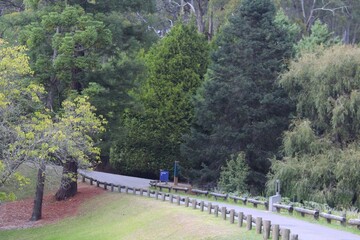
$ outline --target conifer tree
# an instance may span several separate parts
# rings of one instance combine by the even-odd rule
[[[150,51],[144,58],[148,69],[148,76],[141,84],[138,91],[133,91],[132,95],[138,105],[126,111],[124,118],[124,136],[113,148],[111,159],[112,163],[123,173],[155,177],[160,169],[170,169],[174,161],[180,161],[180,145],[182,141],[182,134],[189,132],[193,114],[193,106],[190,100],[200,85],[207,68],[208,58],[208,49],[205,37],[198,33],[193,25],[183,25],[179,24],[172,28],[171,32],[156,45]]]
[[[217,49],[212,55],[212,62],[208,71],[206,80],[197,96],[195,112],[195,120],[191,135],[186,136],[186,142],[182,148],[182,152],[188,161],[192,163],[201,182],[215,182],[221,168],[231,154],[237,154],[242,150],[245,154],[245,159],[250,168],[248,183],[260,190],[264,187],[265,177],[270,165],[268,158],[275,155],[281,142],[279,137],[288,124],[288,115],[291,110],[291,106],[283,90],[277,86],[276,81],[278,75],[284,67],[284,60],[290,57],[292,50],[292,44],[284,28],[280,28],[275,22],[276,10],[271,0],[245,0],[233,15],[229,18],[229,23],[218,36],[216,40]]]

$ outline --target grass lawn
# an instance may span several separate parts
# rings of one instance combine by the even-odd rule
[[[141,239],[212,239],[227,240],[236,239],[251,240],[262,239],[262,235],[258,235],[253,231],[246,231],[245,227],[240,228],[235,224],[232,225],[228,222],[209,214],[167,202],[135,196],[115,193],[106,193],[95,198],[84,204],[77,216],[63,220],[58,223],[37,228],[14,230],[0,231],[0,239],[23,240],[27,239],[40,240],[60,239],[69,240],[92,240]]]

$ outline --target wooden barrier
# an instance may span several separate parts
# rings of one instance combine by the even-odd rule
[[[255,199],[247,199],[248,202],[252,203],[255,208],[257,208],[258,205],[264,205],[267,210],[268,208],[268,202],[264,201],[260,201]]]
[[[223,221],[224,220],[226,220],[226,216],[227,212],[226,207],[221,207],[221,212]]]
[[[256,220],[255,225],[256,223],[256,233],[261,234],[262,232],[262,219],[261,217],[257,217]]]
[[[183,192],[187,193],[189,189],[185,187],[181,187],[173,186],[172,189],[176,191],[174,192],[181,191],[185,191]]]
[[[200,211],[203,212],[204,210],[204,201],[201,201],[200,204]]]
[[[210,193],[207,191],[195,189],[191,189],[191,192],[196,194],[197,195],[201,195],[202,194],[206,196]]]
[[[246,218],[246,224],[247,230],[251,230],[252,228],[252,215],[247,215]]]
[[[226,200],[228,198],[228,194],[223,194],[212,192],[208,193],[215,198],[216,201],[218,197],[219,198],[223,198],[223,200]]]
[[[330,222],[331,224],[331,220],[339,221],[342,225],[346,225],[346,217],[344,216],[340,216],[332,215],[331,212],[325,213],[321,212],[320,214],[319,212],[319,216],[325,218],[329,224]]]
[[[280,213],[281,209],[285,209],[286,210],[290,213],[288,214],[292,214],[294,209],[292,205],[283,205],[275,203],[274,202],[273,207],[275,207],[278,213]]]
[[[276,224],[274,226],[273,224],[272,233],[272,240],[279,240],[279,234],[280,236],[279,232],[280,232],[279,226],[280,225]]]
[[[243,226],[244,214],[243,212],[238,212],[238,226],[241,227]]]
[[[270,238],[271,222],[272,221],[264,220],[263,223],[263,237],[264,239],[268,239]]]
[[[234,201],[236,204],[238,200],[241,200],[245,206],[247,202],[247,197],[241,197],[233,196],[229,196],[229,198],[234,200]]]
[[[171,192],[172,187],[170,186],[156,184],[155,187],[158,187],[161,192],[163,188],[166,189],[168,189],[168,192]]]
[[[214,207],[214,213],[215,217],[218,217],[219,207],[220,206],[216,205]]]
[[[212,213],[212,203],[210,202],[208,202],[207,207],[209,215],[210,214]]]
[[[319,210],[312,210],[296,207],[294,207],[294,210],[297,212],[301,213],[301,217],[302,215],[304,218],[305,214],[314,216],[314,217],[317,221],[319,218]]]
[[[357,226],[357,227],[360,231],[360,219],[350,219],[348,222],[349,225]]]

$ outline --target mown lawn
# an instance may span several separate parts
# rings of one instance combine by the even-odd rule
[[[200,211],[169,203],[143,197],[122,194],[110,193],[106,193],[88,201],[82,207],[78,215],[61,221],[55,224],[37,228],[17,230],[0,231],[0,240],[11,240],[53,240],[57,239],[72,240],[92,240],[141,239],[163,239],[167,240],[180,239],[212,239],[229,240],[236,239],[251,240],[262,239],[262,235],[258,235],[253,231],[246,231],[245,227],[240,228],[235,224],[231,225],[229,222]]]

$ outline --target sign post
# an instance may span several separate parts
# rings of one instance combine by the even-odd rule
[[[177,186],[178,185],[178,181],[179,169],[178,161],[175,161],[174,164],[174,186]]]

